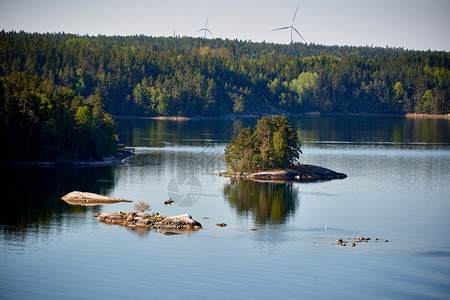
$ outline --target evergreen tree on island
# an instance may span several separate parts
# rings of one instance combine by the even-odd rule
[[[226,165],[232,172],[252,172],[273,169],[281,169],[291,167],[298,158],[301,151],[301,144],[293,127],[286,116],[277,116],[267,117],[265,116],[258,120],[254,130],[251,127],[245,128],[239,133],[238,137],[233,139],[229,145],[225,148],[225,153],[223,157]]]

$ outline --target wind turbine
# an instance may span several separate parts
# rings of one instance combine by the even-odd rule
[[[294,25],[295,20],[299,5],[298,4],[295,12],[294,15],[292,22],[290,26],[274,29],[271,31],[276,31],[281,30],[290,29],[291,42],[292,44],[293,40],[292,34],[293,30],[302,38],[305,43],[307,43],[306,41],[299,32],[293,25]]]
[[[211,31],[207,28],[208,19],[206,19],[206,23],[204,28],[199,29],[197,32],[202,31],[206,32],[205,33],[204,38],[206,38],[207,34],[208,31],[211,35],[213,35]]]

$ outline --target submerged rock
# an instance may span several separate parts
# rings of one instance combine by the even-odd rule
[[[116,198],[87,192],[74,191],[67,194],[61,198],[63,200],[70,204],[75,205],[97,205],[114,203],[121,202],[131,202],[133,201],[125,200],[120,198]]]
[[[145,213],[128,213],[119,212],[115,213],[105,213],[93,215],[101,222],[111,224],[122,225],[131,227],[144,228],[153,229],[151,228],[160,229],[199,229],[203,227],[199,222],[195,220],[188,214],[181,215],[177,216],[173,216],[165,217],[157,215],[152,215]]]
[[[369,237],[368,238],[364,237],[356,237],[352,238],[350,237],[346,239],[352,241],[350,244],[351,247],[355,247],[356,245],[356,243],[368,243],[372,241],[375,243],[377,243],[382,240],[378,238],[373,239]],[[337,245],[346,246],[347,242],[348,241],[344,241],[342,238],[338,238],[336,242]],[[385,240],[385,242],[388,242],[388,240]]]
[[[176,232],[172,232],[164,231],[166,232],[162,232],[162,234],[167,235],[177,235],[181,233]]]

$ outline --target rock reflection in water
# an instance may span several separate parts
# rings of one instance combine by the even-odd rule
[[[177,235],[188,236],[194,233],[197,230],[182,229],[178,229],[164,230],[156,229],[142,228],[125,226],[125,229],[129,232],[135,234],[141,238],[148,238],[150,235],[153,236],[160,234],[165,235],[171,236],[172,235]],[[103,225],[112,226],[109,224],[101,223]]]
[[[4,213],[0,214],[0,237],[4,234],[5,239],[8,236],[27,235],[28,231],[44,233],[54,227],[62,227],[68,215],[92,213],[99,212],[99,208],[91,208],[79,206],[71,206],[61,200],[62,196],[70,191],[77,190],[90,191],[96,193],[108,194],[109,190],[115,185],[114,167],[86,168],[46,168],[24,167],[4,167],[3,172],[8,175],[0,183],[3,196],[0,200]]]
[[[225,184],[223,190],[224,195],[232,207],[236,209],[239,214],[252,214],[255,218],[256,224],[268,224],[266,223],[278,224],[285,223],[289,216],[295,213],[298,208],[299,202],[299,198],[298,185],[291,182],[258,182],[250,180],[239,180],[231,179],[230,182]]]

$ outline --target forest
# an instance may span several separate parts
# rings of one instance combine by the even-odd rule
[[[449,94],[450,56],[448,52],[407,50],[399,48],[332,46],[298,43],[287,45],[246,41],[183,37],[113,36],[85,36],[62,33],[50,33],[46,34],[2,31],[0,35],[0,77],[20,72],[49,81],[55,85],[73,90],[76,96],[88,97],[98,90],[104,98],[108,112],[114,115],[153,116],[193,116],[214,117],[243,113],[256,95],[262,92],[270,96],[277,107],[295,114],[311,111],[330,113],[390,113],[401,114],[412,113],[445,114],[450,112]]]
[[[450,114],[449,68],[450,54],[444,51],[417,51],[399,48],[336,46],[296,43],[285,45],[247,41],[182,37],[116,36],[95,36],[60,33],[34,33],[0,31],[0,160],[40,160],[67,157],[100,158],[115,152],[116,134],[113,116],[162,116],[217,117],[245,115],[258,95],[264,94],[279,111],[297,114],[313,111],[325,113],[358,113],[403,114],[409,113]]]
[[[65,87],[55,86],[51,80],[43,80],[36,75],[30,76],[23,72],[9,75],[1,78],[0,83],[0,161],[53,161],[63,159],[95,160],[100,161],[105,157],[116,152],[117,130],[112,116],[106,112],[105,101],[99,90],[87,98],[75,94],[75,91]]]

